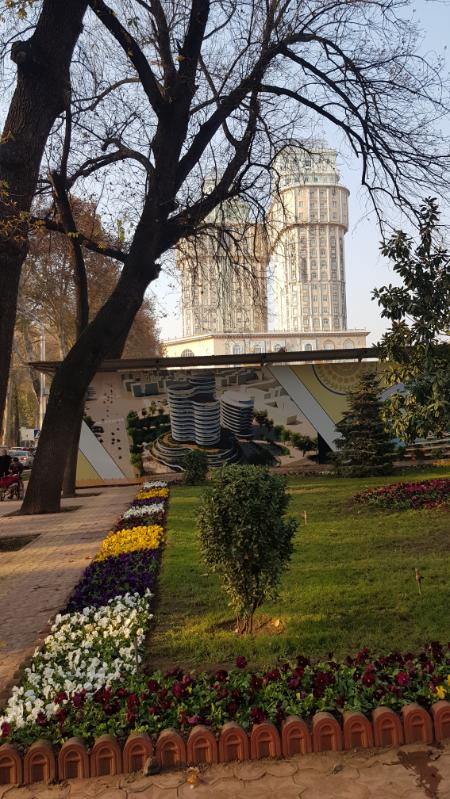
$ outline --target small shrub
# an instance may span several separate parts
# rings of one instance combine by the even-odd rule
[[[303,453],[316,450],[317,446],[316,442],[308,436],[304,436],[295,432],[291,434],[291,438],[290,438],[292,445],[303,452]]]
[[[184,483],[192,485],[204,482],[206,478],[208,470],[208,460],[207,455],[205,452],[198,450],[191,450],[186,453],[183,463],[184,473]]]
[[[232,607],[236,614],[238,631],[243,632],[252,632],[254,614],[267,598],[274,596],[283,572],[286,568],[293,550],[292,539],[298,523],[294,519],[286,518],[285,514],[289,501],[284,478],[257,466],[226,466],[214,474],[211,487],[203,495],[198,520],[198,527],[203,555],[210,568],[221,576]]]
[[[273,436],[276,441],[278,441],[282,440],[281,437],[283,433],[284,429],[282,425],[275,425],[273,429]]]
[[[144,474],[143,462],[141,453],[132,453],[130,456],[130,460],[132,464],[135,468],[139,476],[143,476]]]
[[[83,416],[83,420],[92,431],[93,426],[94,428],[95,423],[91,416],[89,415],[84,414]]]

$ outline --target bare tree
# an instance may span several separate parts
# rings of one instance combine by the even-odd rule
[[[82,20],[87,7],[87,0],[73,0],[69,3],[63,3],[58,0],[43,0],[38,20],[32,36],[26,40],[14,40],[10,52],[17,69],[16,87],[11,101],[0,141],[0,399],[0,428],[2,420],[7,388],[21,268],[27,252],[27,217],[35,194],[42,156],[50,132],[59,114],[70,105],[70,67],[73,51],[82,26]],[[9,15],[24,12],[23,3],[16,9],[11,2],[4,13]]]
[[[397,0],[243,0],[116,0],[111,7],[103,0],[88,0],[97,22],[89,16],[77,65],[77,81],[72,103],[73,128],[66,183],[70,191],[80,180],[89,192],[98,187],[104,206],[132,231],[129,249],[110,248],[83,233],[78,235],[79,245],[114,256],[123,265],[114,290],[67,355],[55,374],[34,468],[22,510],[23,514],[58,510],[66,448],[73,435],[73,415],[103,358],[116,346],[122,346],[149,284],[158,276],[163,256],[183,238],[191,238],[217,206],[234,197],[243,197],[252,205],[256,219],[264,216],[273,175],[269,174],[274,155],[295,137],[307,150],[319,120],[340,132],[362,164],[362,177],[381,219],[386,198],[411,210],[423,185],[433,184],[435,193],[448,190],[449,146],[436,130],[436,121],[449,110],[443,90],[442,67],[418,56],[417,30],[404,16],[404,3]],[[59,163],[63,144],[57,131],[48,152],[49,162]],[[64,233],[64,223],[54,217],[45,221],[51,229]]]

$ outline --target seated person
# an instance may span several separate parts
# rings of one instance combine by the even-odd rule
[[[7,450],[3,448],[4,449],[0,449],[0,478],[7,476],[10,470],[11,458],[7,453]]]
[[[10,466],[10,473],[13,474],[17,474],[20,478],[25,467],[20,463],[20,462],[18,458],[19,457],[14,457]]]

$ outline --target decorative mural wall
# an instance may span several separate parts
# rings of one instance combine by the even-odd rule
[[[296,365],[281,365],[149,370],[145,369],[127,369],[98,372],[89,389],[85,412],[94,420],[90,439],[85,432],[80,447],[79,477],[87,472],[86,459],[101,480],[131,478],[136,473],[129,457],[133,443],[129,434],[130,424],[139,429],[138,444],[142,451],[146,471],[156,474],[182,468],[182,460],[187,449],[205,449],[211,466],[234,462],[280,462],[276,452],[261,436],[261,426],[254,417],[263,416],[274,426],[281,426],[291,433],[312,437],[319,433],[331,449],[335,449],[336,425],[346,408],[348,393],[355,387],[362,372],[381,368],[377,362],[348,362],[342,363],[319,363]],[[103,461],[99,456],[99,449],[93,459],[93,438],[104,453]]]

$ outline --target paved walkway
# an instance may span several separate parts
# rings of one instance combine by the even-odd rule
[[[325,753],[321,755],[302,756],[286,761],[262,761],[250,763],[219,765],[206,769],[200,773],[200,782],[194,787],[186,781],[187,771],[174,772],[151,777],[125,776],[82,781],[69,781],[61,785],[0,789],[0,799],[412,799],[450,799],[450,746],[438,748],[415,745],[395,750],[377,750],[348,753]]]
[[[101,540],[135,495],[136,486],[101,488],[96,491],[80,491],[80,496],[61,502],[64,508],[77,508],[58,514],[22,517],[8,515],[19,507],[19,503],[7,501],[0,504],[0,539],[33,535],[39,536],[25,547],[16,551],[0,552],[0,703],[8,696],[8,689],[20,665],[32,655],[37,644],[46,635],[49,620],[63,608],[71,591],[89,562],[96,555]]]

